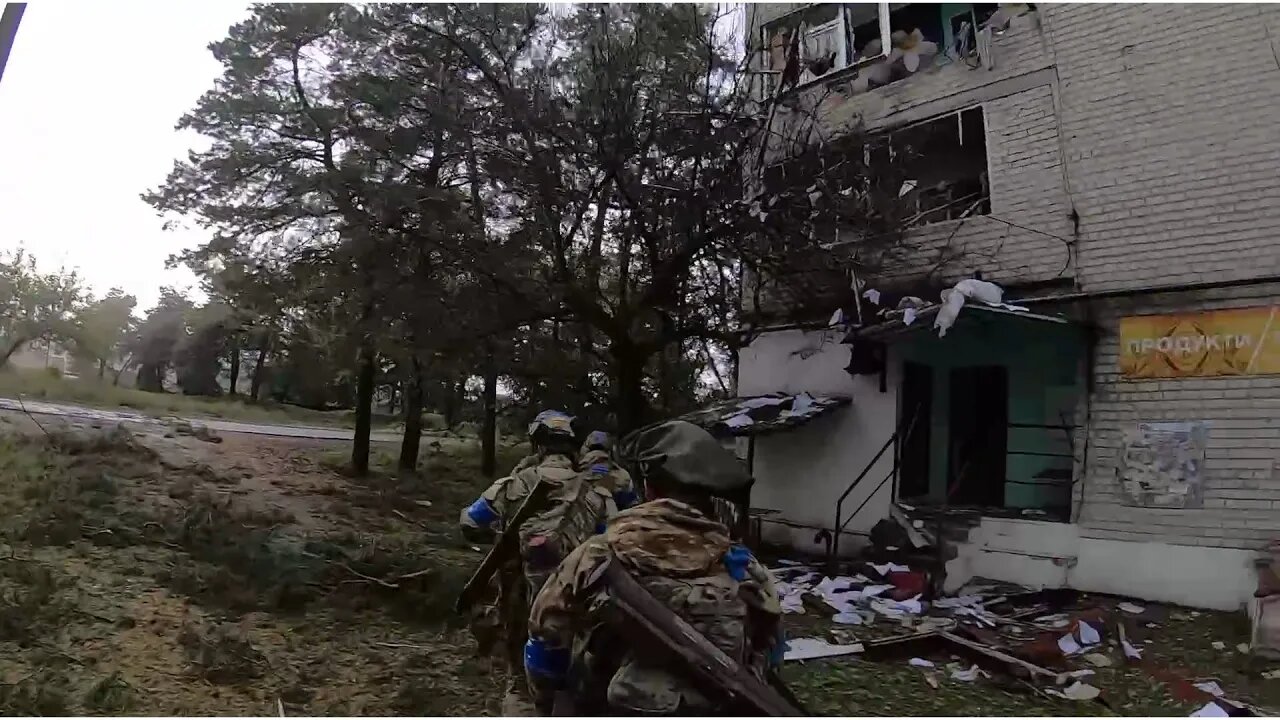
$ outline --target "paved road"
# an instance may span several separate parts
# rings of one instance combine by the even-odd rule
[[[156,417],[127,411],[99,409],[67,404],[0,398],[0,410],[22,412],[24,404],[26,412],[36,415],[44,415],[110,422],[126,422],[144,424],[163,425],[164,421]],[[181,418],[189,422],[205,425],[216,432],[331,440],[350,440],[355,436],[352,430],[342,428],[250,423],[218,419],[198,418]],[[400,442],[400,433],[374,432],[371,436],[372,442]]]

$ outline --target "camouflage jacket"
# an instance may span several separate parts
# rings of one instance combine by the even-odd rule
[[[780,647],[780,603],[770,574],[743,548],[731,544],[726,528],[688,505],[663,498],[622,512],[609,523],[605,534],[592,537],[570,554],[543,586],[531,605],[525,663],[530,688],[544,709],[556,690],[568,690],[576,699],[579,711],[589,714],[711,714],[718,709],[684,679],[667,657],[654,657],[633,652],[610,627],[609,594],[599,580],[603,564],[615,557],[646,589],[701,632],[708,639],[762,678]]]
[[[537,464],[520,469],[492,483],[473,504],[462,510],[459,520],[460,528],[465,536],[473,541],[491,541],[493,536],[518,509],[527,495],[540,480],[555,482],[566,482],[576,477],[577,473],[572,459],[564,455],[553,454],[541,459]]]
[[[630,474],[611,460],[608,452],[601,450],[592,450],[583,454],[579,464],[583,473],[588,475],[594,483],[606,489],[612,496],[619,510],[626,509],[637,503],[637,494]]]

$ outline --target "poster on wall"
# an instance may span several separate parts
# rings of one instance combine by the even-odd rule
[[[1280,374],[1280,313],[1276,307],[1252,307],[1196,313],[1123,317],[1119,325],[1121,375],[1127,379],[1169,378]]]
[[[1127,504],[1140,507],[1165,508],[1200,508],[1203,504],[1203,482],[1208,426],[1204,421],[1184,422],[1141,423],[1126,431],[1118,471],[1122,494]]]

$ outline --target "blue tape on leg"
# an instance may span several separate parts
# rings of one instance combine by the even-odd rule
[[[549,646],[542,640],[535,638],[530,638],[526,643],[524,649],[524,662],[526,670],[532,675],[557,680],[562,678],[567,674],[570,658],[570,654],[568,648],[558,648]]]

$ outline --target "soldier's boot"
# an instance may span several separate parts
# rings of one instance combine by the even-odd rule
[[[535,717],[540,715],[534,704],[528,696],[527,692],[523,685],[523,679],[512,678],[508,683],[501,706],[502,716],[511,717]]]

